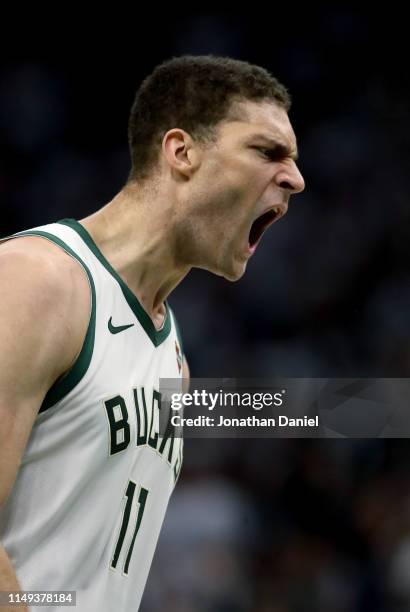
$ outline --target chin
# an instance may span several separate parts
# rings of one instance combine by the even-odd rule
[[[247,262],[241,262],[243,263],[238,263],[228,270],[228,269],[223,270],[219,275],[222,276],[227,280],[233,282],[240,280],[244,274],[246,270]]]
[[[225,279],[232,282],[238,281],[244,274],[246,270],[247,264],[247,259],[238,259],[229,261],[219,262],[218,265],[200,265],[192,266],[204,269],[211,273],[224,278]]]

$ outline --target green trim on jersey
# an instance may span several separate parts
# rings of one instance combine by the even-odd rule
[[[153,322],[148,314],[139,302],[135,295],[107,260],[97,246],[89,233],[77,220],[68,218],[58,221],[58,223],[68,226],[76,231],[100,262],[114,278],[117,281],[128,304],[153,344],[157,347],[168,337],[171,329],[171,319],[167,302],[165,302],[166,312],[164,323],[161,330],[156,329]]]
[[[95,332],[96,312],[96,295],[94,283],[92,276],[88,268],[80,258],[69,246],[56,236],[44,231],[27,230],[8,237],[10,239],[25,236],[35,236],[44,237],[59,246],[71,256],[77,260],[86,272],[90,286],[92,295],[92,305],[90,319],[85,338],[80,354],[71,368],[66,375],[59,379],[51,386],[46,395],[40,408],[39,413],[43,412],[55,404],[68,394],[80,381],[87,371],[91,361],[94,347]]]

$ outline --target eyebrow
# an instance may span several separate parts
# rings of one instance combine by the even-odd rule
[[[297,161],[299,156],[297,148],[293,154],[291,149],[287,146],[282,143],[275,140],[263,134],[254,134],[246,140],[245,143],[248,144],[254,140],[263,141],[271,148],[274,153],[280,157],[291,157],[295,161]]]

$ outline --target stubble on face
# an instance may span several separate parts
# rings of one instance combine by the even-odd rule
[[[271,172],[269,168],[249,145],[244,144],[257,133],[262,133],[286,143],[289,149],[295,146],[294,134],[285,110],[270,102],[261,103],[245,102],[238,105],[234,113],[218,126],[216,142],[204,149],[201,169],[191,186],[190,197],[187,208],[191,218],[185,224],[185,248],[190,250],[189,254],[195,267],[203,268],[231,280],[237,280],[244,274],[249,256],[247,249],[250,226],[257,211],[279,195],[274,193],[274,188],[271,184]]]

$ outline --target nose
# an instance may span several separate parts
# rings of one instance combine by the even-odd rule
[[[277,176],[277,182],[281,188],[285,189],[291,193],[299,193],[303,191],[305,187],[305,183],[304,179],[295,162],[292,160],[291,164],[284,166],[279,172]]]

